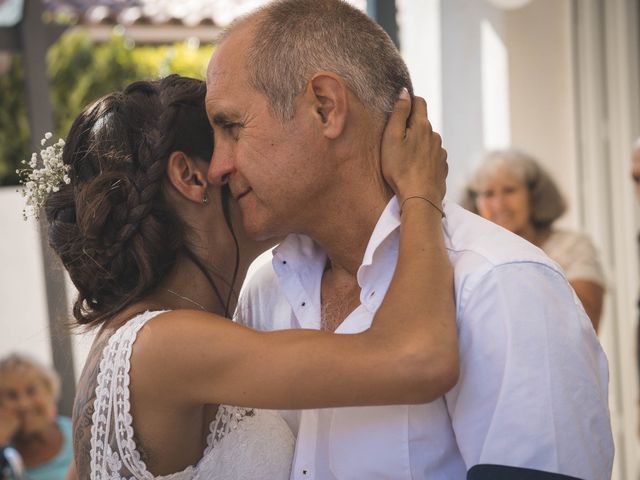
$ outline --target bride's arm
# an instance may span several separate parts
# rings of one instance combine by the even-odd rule
[[[405,203],[401,216],[399,260],[387,294],[374,318],[371,328],[360,334],[337,334],[303,329],[268,332],[257,332],[215,316],[193,311],[177,311],[163,314],[147,324],[135,345],[132,372],[135,391],[139,394],[156,396],[162,387],[163,400],[178,405],[217,403],[266,408],[303,408],[428,402],[447,392],[457,382],[458,360],[452,270],[444,246],[440,212],[424,200],[412,199]],[[426,105],[422,99],[415,101],[405,138],[405,125],[411,109],[411,102],[406,95],[399,100],[386,128],[383,140],[383,173],[402,201],[412,195],[424,196],[440,206],[445,191],[446,157],[439,136],[432,132],[426,113]]]

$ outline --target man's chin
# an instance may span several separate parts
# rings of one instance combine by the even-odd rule
[[[256,242],[273,242],[274,244],[279,242],[281,238],[284,238],[284,235],[279,235],[270,231],[271,230],[260,228],[249,228],[245,227],[246,235],[252,240]]]
[[[282,242],[290,232],[282,231],[282,228],[277,228],[273,225],[267,224],[251,223],[243,222],[243,228],[247,237],[252,241],[259,244],[258,248],[266,250]]]
[[[243,215],[243,227],[248,238],[252,239],[251,240],[259,242],[266,241],[275,236],[272,232],[272,230],[269,225],[268,225],[263,222],[259,222],[249,219]]]

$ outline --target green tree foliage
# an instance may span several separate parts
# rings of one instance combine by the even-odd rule
[[[107,93],[123,88],[134,80],[156,78],[174,73],[200,78],[204,78],[206,65],[213,51],[212,47],[200,47],[191,41],[169,46],[144,46],[136,47],[130,39],[121,34],[115,33],[108,42],[96,45],[92,42],[86,32],[75,30],[64,35],[49,51],[47,60],[51,87],[56,131],[65,136],[73,120],[84,106]]]
[[[7,72],[0,76],[0,185],[17,185],[18,177],[15,171],[20,167],[19,162],[28,156],[29,140],[29,129],[26,106],[22,64],[20,56],[15,56]]]
[[[135,46],[132,40],[121,34],[116,26],[115,32],[109,41],[97,44],[92,41],[86,31],[75,29],[66,33],[49,50],[47,60],[56,135],[64,137],[74,119],[84,106],[109,92],[120,89],[134,80],[156,78],[173,73],[204,79],[207,63],[213,51],[213,46],[200,47],[196,41],[188,41],[173,45],[161,46]],[[22,159],[28,156],[29,134],[21,59],[16,56],[8,73],[0,76],[0,184],[15,184],[17,180],[15,173]]]
[[[132,81],[140,77],[138,68],[133,61],[131,50],[127,48],[124,37],[114,36],[106,43],[95,45],[84,32],[70,32],[64,36],[49,49],[47,59],[50,82],[52,107],[54,112],[54,123],[57,133],[65,135],[75,117],[84,106],[107,93],[121,88]]]

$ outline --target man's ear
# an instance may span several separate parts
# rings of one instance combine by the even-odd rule
[[[206,172],[198,163],[195,159],[180,151],[176,151],[171,154],[167,163],[167,175],[172,186],[185,198],[197,203],[203,203],[203,199],[206,198],[207,183]]]
[[[313,103],[314,112],[321,125],[324,136],[331,139],[335,139],[343,133],[349,108],[348,99],[349,93],[345,82],[340,76],[332,72],[326,72],[322,71],[315,74],[308,83],[307,90],[307,95]]]

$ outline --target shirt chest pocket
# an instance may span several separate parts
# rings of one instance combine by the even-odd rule
[[[329,431],[329,467],[333,475],[339,480],[356,479],[380,480],[385,479],[411,479],[408,430],[408,406],[389,406],[385,407],[372,407],[340,408],[334,410]]]

